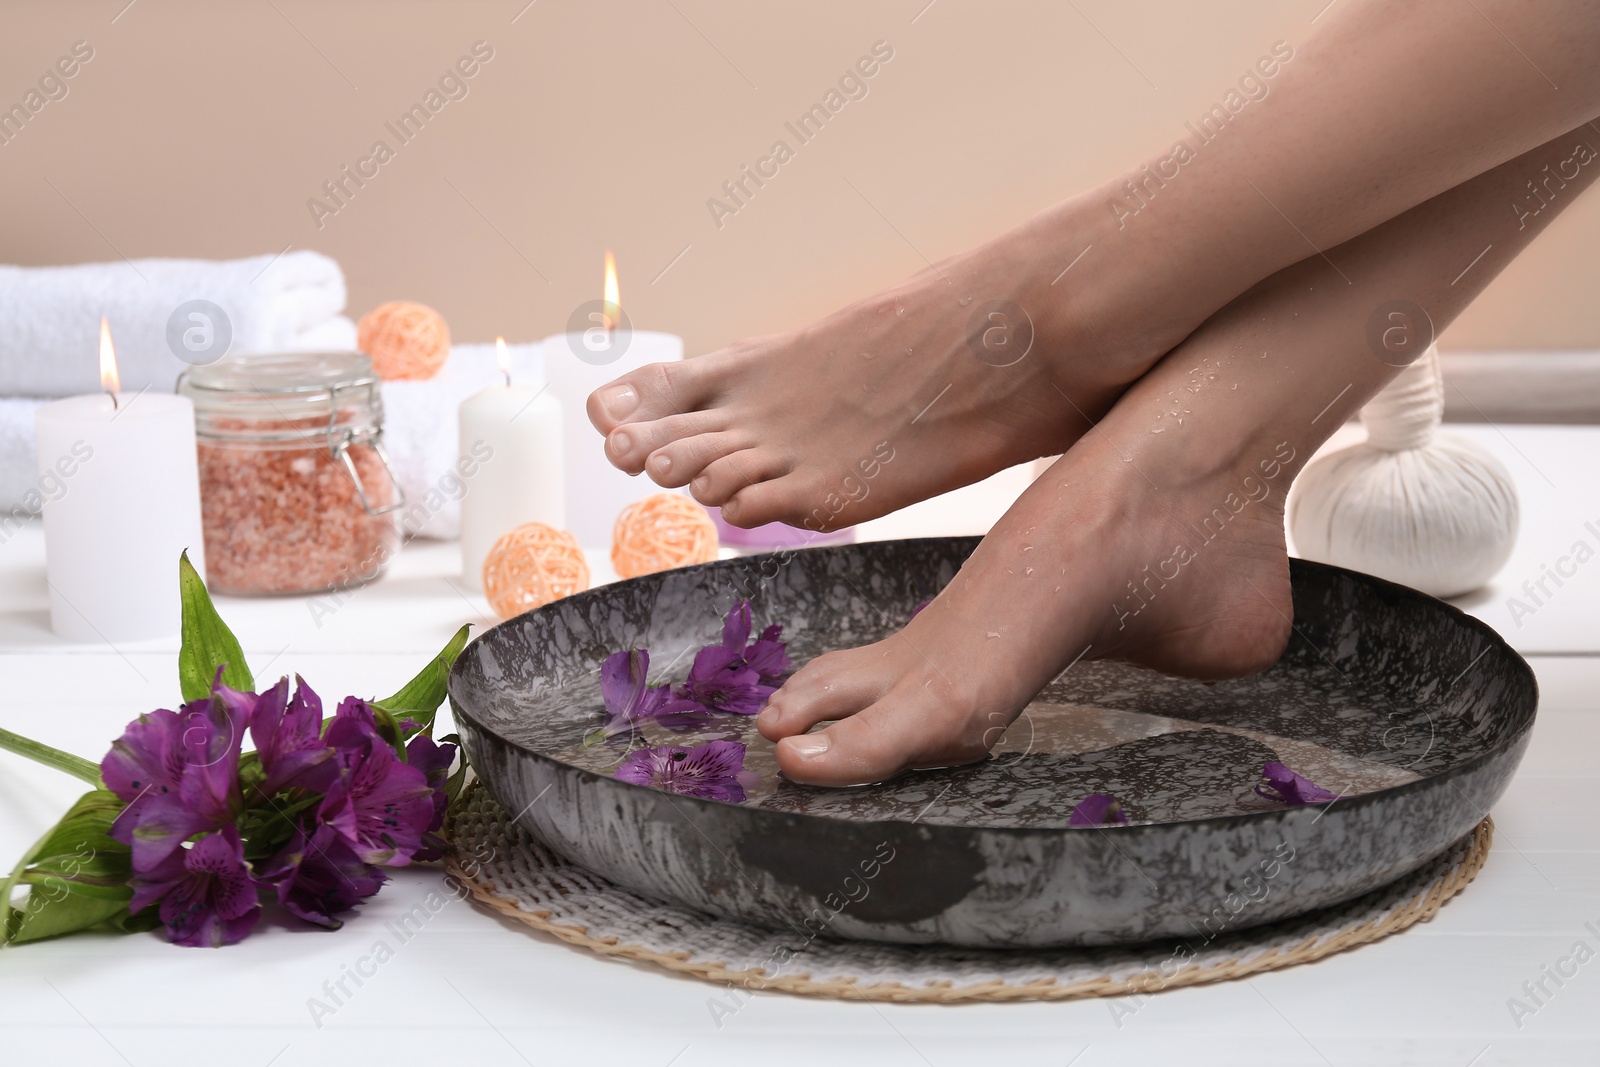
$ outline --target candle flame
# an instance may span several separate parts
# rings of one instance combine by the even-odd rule
[[[604,287],[603,298],[607,330],[615,329],[620,323],[620,301],[615,260],[612,252],[608,249],[605,254],[604,269]]]
[[[496,341],[497,364],[500,371],[505,378],[507,385],[511,385],[511,363],[507,347],[503,337],[497,336]]]
[[[115,398],[120,391],[120,380],[111,336],[106,318],[102,316],[100,324],[99,358],[100,376],[103,389]]]

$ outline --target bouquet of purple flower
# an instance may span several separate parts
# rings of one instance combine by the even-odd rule
[[[444,843],[435,836],[466,769],[451,772],[458,746],[432,739],[432,722],[444,696],[448,668],[467,640],[466,627],[405,687],[385,701],[347,697],[325,718],[320,697],[298,676],[257,692],[238,641],[218,616],[201,579],[185,556],[179,561],[184,623],[179,672],[184,704],[143,714],[126,728],[99,766],[0,729],[0,745],[73,774],[95,786],[28,853],[0,886],[0,939],[19,943],[102,926],[129,932],[163,926],[170,941],[187,946],[221,946],[242,940],[260,919],[264,900],[307,922],[332,929],[341,926],[340,916],[376,892],[387,879],[381,869],[440,857]],[[10,897],[19,884],[29,887],[26,905],[13,909]],[[247,732],[255,751],[242,751]]]

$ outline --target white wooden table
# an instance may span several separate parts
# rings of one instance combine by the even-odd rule
[[[1586,565],[1518,627],[1510,621],[1505,599],[1584,538],[1600,548],[1600,429],[1483,426],[1454,428],[1496,451],[1518,478],[1525,518],[1519,550],[1490,589],[1466,603],[1532,660],[1543,694],[1530,754],[1498,808],[1495,847],[1478,879],[1432,921],[1391,939],[1316,963],[1241,981],[1161,993],[1118,1020],[1105,1000],[1023,1005],[894,1006],[761,995],[719,1024],[708,1005],[717,987],[593,956],[454,901],[403,945],[384,926],[443,882],[437,871],[403,871],[338,934],[267,926],[236,947],[215,951],[176,948],[153,936],[83,935],[0,951],[0,1064],[149,1065],[415,1063],[692,1065],[1030,1065],[1311,1063],[1452,1065],[1600,1063],[1600,955],[1536,1004],[1523,991],[1583,942],[1600,954],[1600,584],[1600,559]],[[221,600],[259,676],[298,670],[326,697],[390,692],[465,621],[489,624],[485,605],[449,580],[457,564],[453,543],[410,546],[382,582],[359,592],[319,624],[303,600]],[[66,646],[48,633],[40,531],[32,528],[0,546],[0,724],[96,760],[136,713],[174,701],[176,645]],[[68,778],[0,752],[0,866],[8,867],[82,790]],[[982,532],[1028,479],[1019,470],[868,526],[866,537]],[[397,950],[333,1015],[315,1022],[307,1004],[383,937]],[[1514,996],[1538,1008],[1518,1026],[1507,1004]]]

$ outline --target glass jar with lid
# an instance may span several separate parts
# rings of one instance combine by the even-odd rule
[[[317,593],[360,585],[381,575],[397,545],[395,513],[405,502],[382,445],[382,404],[379,382],[366,355],[355,352],[299,352],[231,357],[183,373],[177,391],[194,402],[207,578],[212,592],[249,595]]]

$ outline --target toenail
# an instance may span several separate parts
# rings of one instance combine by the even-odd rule
[[[631,447],[631,438],[626,432],[617,432],[612,435],[610,439],[611,447],[613,454],[620,456],[626,455]]]
[[[805,760],[812,760],[823,756],[828,750],[830,746],[829,740],[825,734],[813,734],[789,739],[789,747],[791,752],[798,757]]]
[[[672,462],[670,457],[664,454],[660,454],[653,458],[651,462],[658,474],[667,475],[670,471],[672,467]]]
[[[599,393],[598,398],[600,406],[607,416],[613,419],[622,419],[638,408],[639,396],[635,389],[626,385],[620,385],[607,388]]]
[[[757,726],[769,728],[776,727],[782,718],[782,714],[780,710],[769,705],[758,716]]]

